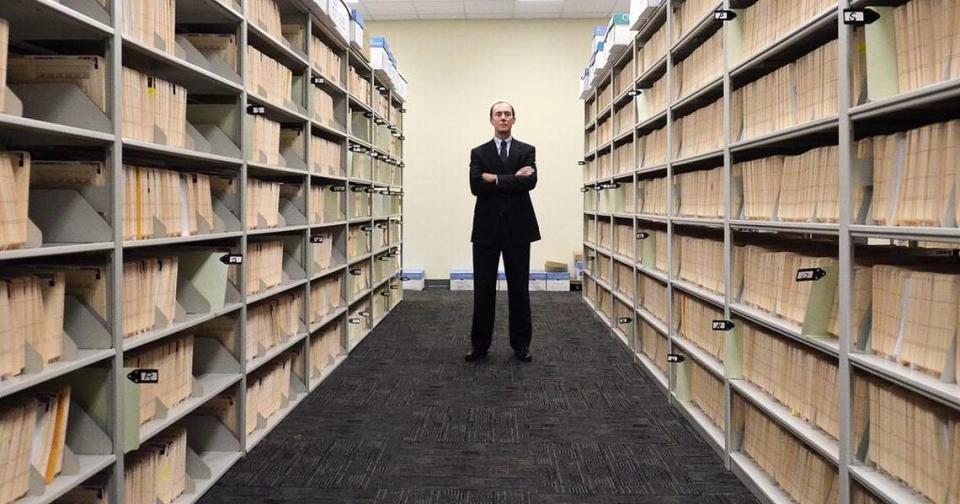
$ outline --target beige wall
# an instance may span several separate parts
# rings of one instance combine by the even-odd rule
[[[585,64],[593,25],[602,24],[599,20],[448,20],[440,21],[419,21],[369,22],[366,35],[385,35],[409,84],[408,112],[405,116],[405,197],[404,264],[426,268],[427,278],[447,278],[451,268],[471,265],[470,232],[474,200],[468,185],[469,149],[493,138],[488,118],[488,108],[497,99],[514,103],[518,117],[513,136],[537,147],[539,185],[531,194],[543,238],[532,246],[531,268],[542,268],[545,259],[560,260],[572,266],[572,256],[582,240],[581,172],[577,164],[583,153],[583,104],[578,98],[579,76]]]

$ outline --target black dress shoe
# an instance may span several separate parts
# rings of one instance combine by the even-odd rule
[[[487,358],[487,352],[485,351],[474,350],[469,353],[465,355],[464,360],[467,362],[472,362],[481,360]]]
[[[522,362],[528,363],[532,361],[532,356],[528,348],[522,348],[520,349],[516,349],[514,354],[517,359]]]

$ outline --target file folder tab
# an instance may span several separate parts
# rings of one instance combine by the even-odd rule
[[[730,21],[736,18],[737,14],[731,10],[717,9],[719,10],[714,11],[714,19],[721,22]]]
[[[672,363],[679,363],[683,362],[686,358],[682,355],[678,354],[667,354],[667,362]]]
[[[227,265],[238,265],[243,263],[243,255],[239,254],[227,254],[220,258],[221,262]]]
[[[629,317],[621,317],[619,318],[618,319],[618,324],[627,324],[632,323],[633,319]]]

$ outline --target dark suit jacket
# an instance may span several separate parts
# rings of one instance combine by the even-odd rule
[[[512,243],[534,242],[541,239],[539,228],[529,193],[537,185],[537,178],[535,156],[535,147],[519,141],[514,138],[511,142],[508,158],[505,164],[500,159],[495,142],[492,140],[472,149],[469,176],[471,191],[477,198],[474,211],[473,226],[471,241],[475,243],[495,243],[502,224],[507,227],[505,234]],[[514,174],[524,166],[534,167],[534,174],[528,177],[519,177]],[[482,178],[482,173],[490,173],[498,175],[498,183],[487,183]]]

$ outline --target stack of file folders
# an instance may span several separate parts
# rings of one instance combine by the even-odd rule
[[[154,257],[123,261],[123,337],[129,337],[156,329],[168,327],[174,319],[176,314],[177,298],[178,258],[174,256],[167,257]]]
[[[342,58],[319,38],[314,35],[311,39],[311,61],[316,70],[326,79],[338,85],[341,85]]]
[[[310,344],[310,352],[311,378],[319,377],[328,367],[341,353],[342,349],[341,340],[341,323],[332,323],[327,325],[315,333],[312,338]]]
[[[184,427],[174,426],[155,436],[137,450],[127,454],[124,460],[124,479],[126,502],[133,504],[170,504],[185,491],[187,472],[187,431]]]
[[[254,23],[264,31],[273,37],[279,40],[282,36],[282,25],[281,14],[277,2],[273,0],[249,0],[247,7],[247,12],[248,20]]]
[[[123,72],[123,135],[128,138],[158,144],[181,148],[187,147],[186,123],[187,90],[179,85],[124,67]]]
[[[184,173],[164,169],[124,165],[124,240],[196,235],[202,231],[209,232],[214,229],[214,217],[211,181],[210,175],[195,173]]]
[[[751,404],[741,400],[744,422],[742,444],[741,450],[752,459],[792,498],[798,502],[837,502],[839,489],[838,472],[837,468],[807,447],[795,437]]]
[[[713,169],[693,171],[675,175],[679,196],[679,208],[678,215],[686,217],[709,218],[718,219],[724,217],[723,167],[713,168]]]
[[[258,241],[250,240],[247,247],[247,256],[245,260],[247,269],[246,282],[246,294],[253,294],[265,291],[282,283],[284,250],[282,240],[266,240]]]
[[[674,159],[681,159],[717,151],[723,147],[724,131],[724,116],[723,99],[718,99],[712,103],[674,121]]]
[[[300,329],[303,306],[303,299],[302,292],[298,290],[291,293],[278,295],[256,304],[248,309],[247,316],[247,333],[246,350],[247,360],[251,361],[269,349],[296,335]]]
[[[316,281],[311,284],[311,323],[316,323],[339,308],[342,303],[342,274],[336,274],[328,276]]]
[[[247,382],[246,399],[246,433],[250,434],[257,428],[258,418],[269,419],[281,409],[286,401],[291,398],[291,384],[292,372],[298,357],[295,353],[289,352],[277,358],[257,371],[255,375],[250,377]]]
[[[146,45],[171,54],[175,54],[176,22],[176,0],[122,0],[123,24],[123,34]]]
[[[839,218],[838,146],[827,146],[813,149],[798,155],[761,158],[735,164],[732,171],[734,177],[742,177],[743,189],[743,218],[750,220],[775,220],[791,222],[837,222]]]
[[[264,54],[252,46],[247,46],[247,72],[245,76],[247,91],[274,104],[284,106],[292,99],[293,74],[291,70],[276,60]]]
[[[191,333],[166,339],[145,349],[140,349],[124,355],[124,367],[136,369],[158,369],[159,381],[156,383],[142,383],[137,386],[140,398],[139,407],[139,420],[141,425],[157,417],[159,405],[168,410],[181,403],[191,396],[193,383],[194,337]]]
[[[69,414],[71,389],[70,385],[51,387],[42,385],[27,392],[3,399],[0,405],[0,439],[4,440],[4,449],[0,451],[0,466],[2,470],[2,482],[0,486],[0,502],[8,503],[13,502],[27,494],[31,485],[31,474],[36,474],[45,485],[51,484],[62,469]]]

